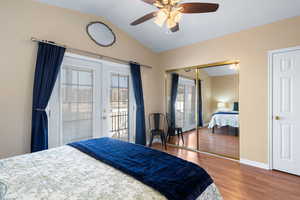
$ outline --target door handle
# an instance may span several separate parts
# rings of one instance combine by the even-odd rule
[[[101,118],[104,120],[108,119],[104,116],[104,117]]]
[[[280,120],[280,117],[279,116],[275,116],[275,120]]]

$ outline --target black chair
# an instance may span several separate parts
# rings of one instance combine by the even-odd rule
[[[162,145],[163,148],[164,146],[166,150],[167,148],[166,142],[165,127],[165,116],[161,113],[152,113],[150,114],[149,115],[149,127],[151,135],[149,146],[151,147],[152,146],[153,138],[156,136],[160,136]]]
[[[176,132],[178,137],[178,143],[180,139],[180,135],[183,143],[184,144],[183,130],[182,127],[177,127],[174,125],[172,125],[170,118],[168,113],[167,112],[166,116],[168,128],[167,135],[167,141],[171,140],[170,139],[170,136],[176,136]]]

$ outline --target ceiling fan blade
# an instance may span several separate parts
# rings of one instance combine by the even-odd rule
[[[172,32],[176,32],[179,31],[179,23],[176,23],[178,24],[170,29]]]
[[[182,9],[181,8],[180,12],[185,13],[200,13],[215,12],[219,8],[219,4],[207,3],[183,3],[179,5]]]
[[[153,5],[156,1],[157,0],[141,0],[144,2],[148,4],[149,4]]]
[[[132,26],[134,26],[142,23],[155,17],[156,17],[157,13],[157,11],[147,14],[131,23]]]

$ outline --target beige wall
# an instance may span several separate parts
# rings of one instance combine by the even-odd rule
[[[224,108],[227,110],[232,110],[233,108],[233,102],[238,102],[239,98],[238,96],[239,84],[239,76],[237,75],[228,75],[224,76],[215,76],[211,77],[211,108],[212,112],[216,112],[218,110],[217,103],[220,102],[224,102],[226,107]]]
[[[163,105],[162,95],[163,76],[159,68],[157,55],[152,52],[104,19],[91,15],[82,14],[78,12],[46,5],[28,0],[0,0],[0,22],[1,26],[0,49],[0,78],[1,82],[0,87],[0,92],[1,96],[0,101],[0,158],[30,152],[31,109],[32,103],[32,96],[33,78],[35,66],[37,44],[30,41],[31,36],[43,39],[51,40],[66,44],[72,47],[103,54],[127,60],[134,60],[145,64],[152,65],[154,69],[143,69],[142,76],[144,87],[145,105],[146,113],[160,111]],[[109,25],[117,35],[117,43],[111,47],[105,48],[99,47],[90,40],[85,31],[85,28],[88,23],[97,20],[103,21]]]
[[[268,51],[272,50],[300,45],[300,17],[293,18],[254,28],[211,40],[176,49],[161,53],[161,65],[165,68],[172,68],[190,66],[208,63],[230,59],[237,59],[241,61],[240,66],[240,123],[241,127],[240,134],[240,152],[241,158],[248,159],[254,161],[268,163],[268,145],[267,122],[267,81]]]
[[[208,123],[209,123],[210,119],[211,119],[212,109],[211,110],[212,104],[212,85],[211,78],[205,71],[201,71],[200,76],[201,83],[202,89],[201,94],[202,92],[202,114],[204,125]]]

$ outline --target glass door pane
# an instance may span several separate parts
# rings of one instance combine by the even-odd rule
[[[185,117],[185,86],[183,85],[178,85],[177,94],[177,96],[175,106],[175,110],[176,126],[179,127],[184,127]]]
[[[179,80],[179,85],[178,85],[176,102],[175,106],[176,110],[175,118],[176,116],[176,126],[178,127],[182,127],[184,131],[188,131],[194,129],[195,129],[195,106],[196,108],[195,99],[195,81],[191,79],[180,77]]]
[[[195,92],[195,85],[186,85],[185,90],[185,120],[184,131],[188,131],[194,129],[195,129]]]
[[[108,114],[109,116],[111,137],[122,140],[127,141],[129,141],[129,106],[129,76],[116,73],[112,73],[111,75],[110,98],[110,110]]]
[[[93,82],[94,76],[92,70],[83,69],[76,67],[64,65],[62,69],[61,76],[62,115],[62,140],[63,144],[93,138],[93,95],[94,87]]]

